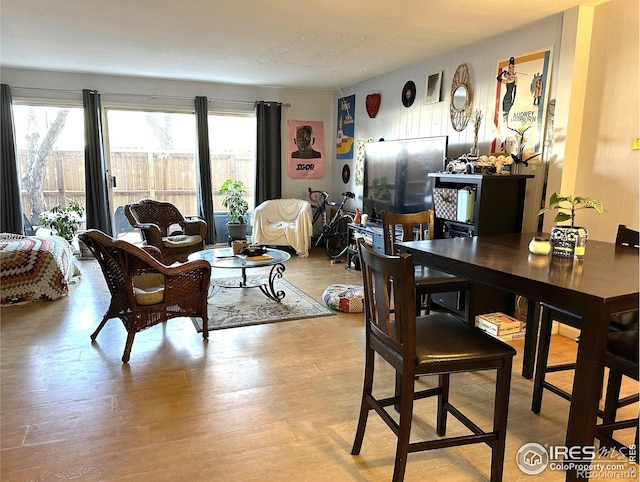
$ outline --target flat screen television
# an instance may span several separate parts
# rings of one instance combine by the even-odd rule
[[[429,178],[427,173],[444,171],[447,152],[448,136],[439,136],[401,140],[371,142],[365,144],[363,204],[363,213],[368,214],[370,221],[381,222],[381,212],[385,210],[395,213],[410,213],[433,209],[433,196],[434,178]]]

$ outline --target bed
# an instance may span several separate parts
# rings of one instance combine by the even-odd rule
[[[4,306],[38,300],[55,300],[69,293],[69,285],[75,277],[80,275],[80,270],[76,262],[71,245],[63,238],[56,236],[25,236],[12,234],[0,233],[0,305]]]

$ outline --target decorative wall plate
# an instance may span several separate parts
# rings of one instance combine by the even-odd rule
[[[416,84],[412,81],[407,81],[404,86],[402,92],[402,102],[405,107],[410,107],[413,103],[415,99],[416,95]]]
[[[378,112],[380,106],[381,100],[381,94],[376,93],[374,94],[370,94],[366,96],[365,104],[367,112],[370,118],[375,118]]]

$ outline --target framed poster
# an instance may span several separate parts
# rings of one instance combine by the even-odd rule
[[[492,144],[492,152],[503,152],[519,156],[519,162],[525,162],[533,158],[540,159],[544,142],[544,134],[552,61],[552,48],[542,51],[511,57],[498,62],[495,107],[493,121],[496,127],[496,137]]]
[[[441,95],[442,87],[441,88],[443,71],[428,75],[426,79],[424,102],[425,104],[436,103],[441,101]]]
[[[355,94],[350,96],[339,98],[338,103],[337,125],[338,127],[336,141],[336,155],[337,159],[353,159],[355,126],[354,122],[355,114],[354,110],[355,104]]]
[[[319,179],[324,177],[324,130],[322,121],[310,121],[288,120],[288,148],[289,152],[288,161],[288,176],[294,179]]]

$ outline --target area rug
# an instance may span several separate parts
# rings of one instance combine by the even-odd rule
[[[284,299],[280,302],[276,302],[268,298],[257,288],[222,288],[212,297],[208,301],[209,331],[236,327],[335,315],[333,311],[328,308],[285,280],[279,278],[275,283],[276,290],[282,290],[286,293]],[[202,332],[202,320],[198,318],[191,318],[197,332]]]

